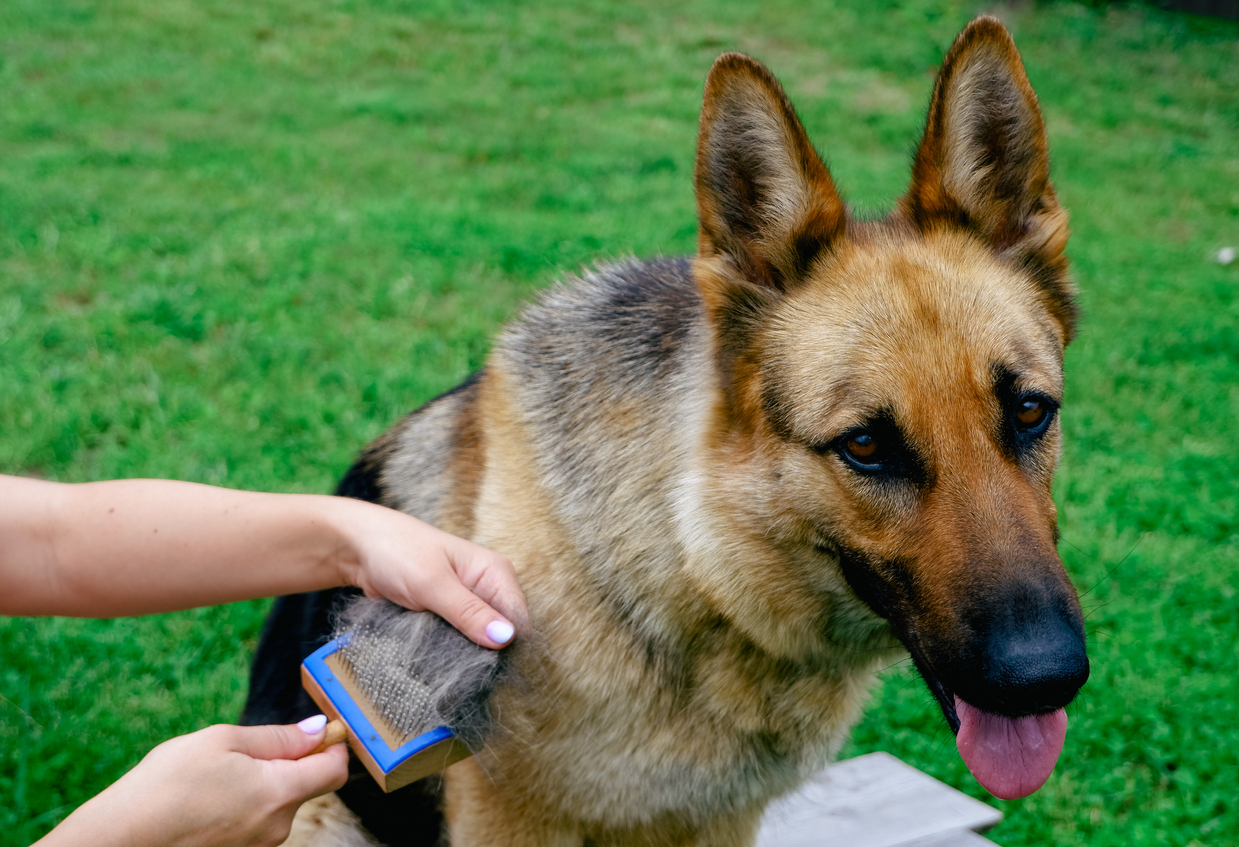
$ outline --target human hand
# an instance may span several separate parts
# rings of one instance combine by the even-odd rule
[[[341,558],[346,581],[361,588],[367,596],[384,598],[415,611],[429,610],[438,614],[471,639],[484,647],[499,648],[510,642],[515,630],[514,621],[523,624],[527,618],[526,604],[510,561],[505,557],[397,511],[355,501],[346,501],[366,508],[341,516],[340,525],[350,551]]]
[[[304,801],[340,788],[348,777],[348,753],[343,743],[319,753],[310,754],[323,739],[322,717],[293,726],[213,726],[160,744],[114,784],[76,810],[35,847],[85,844],[134,847],[273,847],[287,839],[295,812]]]

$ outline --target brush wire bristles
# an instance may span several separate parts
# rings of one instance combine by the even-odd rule
[[[431,687],[413,669],[403,666],[403,646],[392,638],[382,636],[367,627],[359,630],[352,630],[348,641],[338,652],[346,669],[351,673],[357,687],[388,725],[391,732],[400,738],[400,745],[432,728]]]
[[[356,598],[339,615],[336,637],[346,637],[347,642],[339,651],[359,690],[373,708],[404,741],[445,725],[474,752],[480,749],[492,728],[492,719],[486,703],[499,676],[506,652],[480,647],[432,612],[413,612],[382,599]]]

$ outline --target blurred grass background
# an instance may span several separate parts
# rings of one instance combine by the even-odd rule
[[[619,256],[690,253],[695,235],[691,172],[701,87],[712,58],[730,48],[757,55],[781,78],[848,198],[862,211],[884,210],[903,189],[935,69],[957,31],[979,11],[996,11],[1013,30],[1048,119],[1057,188],[1074,221],[1071,253],[1084,307],[1080,338],[1069,348],[1065,462],[1057,482],[1065,558],[1088,612],[1093,678],[1070,711],[1072,726],[1056,776],[1033,798],[998,804],[1008,817],[990,836],[1004,846],[1239,844],[1239,501],[1235,419],[1239,418],[1239,266],[1209,260],[1220,247],[1239,244],[1239,24],[1125,5],[749,0],[483,2],[231,0],[8,0],[0,6],[0,472],[75,481],[131,476],[170,477],[265,490],[327,492],[361,447],[407,411],[481,365],[494,330],[562,269]],[[0,620],[0,845],[27,845],[165,738],[238,715],[265,601],[135,620]],[[892,670],[847,753],[884,749],[978,797],[937,709],[908,666]]]

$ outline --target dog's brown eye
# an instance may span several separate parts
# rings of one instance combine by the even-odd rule
[[[1019,440],[1019,444],[1031,444],[1030,439],[1035,439],[1047,432],[1055,416],[1058,406],[1056,402],[1040,394],[1028,393],[1014,399],[1010,412],[1010,424]]]
[[[878,451],[878,445],[872,434],[865,432],[854,435],[846,441],[845,447],[852,457],[863,462],[871,460],[875,457]]]
[[[1016,419],[1021,427],[1031,430],[1041,424],[1049,413],[1049,408],[1045,401],[1036,397],[1028,397],[1018,403],[1015,413]]]
[[[883,411],[872,416],[866,425],[856,427],[843,433],[830,442],[817,449],[821,452],[830,451],[853,471],[871,478],[889,483],[917,481],[923,477],[922,469],[913,450],[909,447],[889,413]]]

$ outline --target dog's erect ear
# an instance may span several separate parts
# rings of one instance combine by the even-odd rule
[[[844,227],[845,211],[826,168],[812,146],[782,87],[762,64],[742,54],[728,53],[717,58],[706,81],[695,168],[695,181],[699,218],[699,255],[729,257],[741,275],[750,282],[781,292],[795,286],[819,253]]]
[[[1068,235],[1067,215],[1058,203],[1049,179],[1049,156],[1042,114],[1010,34],[996,18],[982,16],[968,25],[949,50],[935,84],[923,138],[916,153],[911,188],[901,202],[902,209],[923,232],[942,224],[968,227],[988,241],[999,254],[1031,269],[1050,296],[1050,305],[1069,339],[1074,330],[1074,309],[1063,253]]]

